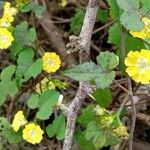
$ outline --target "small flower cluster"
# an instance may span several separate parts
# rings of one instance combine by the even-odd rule
[[[15,115],[15,116],[12,123],[12,127],[15,132],[17,132],[20,128],[25,126],[25,128],[23,130],[23,139],[30,143],[35,144],[40,143],[43,138],[43,136],[42,136],[44,132],[43,131],[40,127],[41,126],[34,124],[36,123],[28,123],[28,122],[25,117],[23,113],[23,111],[18,111]]]
[[[129,137],[129,133],[128,135],[127,128],[122,124],[120,124],[119,127],[118,127],[115,129],[113,131],[114,136],[121,137],[119,138],[123,139],[127,140]]]
[[[43,58],[43,70],[47,72],[48,73],[54,73],[55,72],[60,68],[61,62],[60,58],[56,53],[52,52],[46,52],[43,57],[42,60]]]
[[[12,5],[8,2],[7,1],[4,5],[4,9],[2,17],[0,20],[0,49],[7,49],[11,44],[14,39],[11,32],[9,30],[9,26],[10,28],[11,24],[14,20],[14,15],[16,15],[17,11],[17,9],[13,7],[10,6]]]
[[[144,17],[143,16],[142,21],[144,24],[144,28],[140,31],[138,32],[130,31],[130,33],[133,37],[137,37],[143,39],[145,39],[150,38],[150,19],[146,17]]]
[[[99,127],[105,130],[106,131],[108,130],[110,135],[112,135],[118,138],[118,139],[122,138],[123,139],[128,139],[129,137],[129,135],[127,131],[127,127],[122,124],[120,120],[118,120],[119,125],[114,125],[117,123],[116,120],[117,117],[116,114],[112,113],[108,111],[104,108],[101,107],[97,105],[95,109],[94,109],[96,116],[97,122],[98,120]]]

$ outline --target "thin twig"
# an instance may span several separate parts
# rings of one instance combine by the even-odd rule
[[[132,150],[133,144],[133,136],[135,127],[136,119],[136,110],[135,103],[133,97],[133,93],[131,96],[130,94],[131,106],[132,113],[131,120],[130,135],[129,146],[129,150]],[[128,84],[130,93],[132,93],[132,87],[131,80],[128,76]]]
[[[108,27],[115,23],[114,19],[113,21],[108,22],[108,23],[101,27],[95,30],[94,30],[92,34],[95,34]]]

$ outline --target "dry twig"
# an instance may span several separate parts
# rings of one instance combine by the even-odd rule
[[[82,50],[81,52],[80,50],[80,63],[82,63],[88,59],[90,52],[90,46],[92,33],[94,25],[99,4],[99,0],[90,0],[87,7],[81,32],[79,36],[80,40],[80,46]],[[80,109],[82,102],[85,98],[87,94],[81,89],[83,89],[87,91],[87,93],[91,93],[91,89],[89,85],[85,82],[80,82],[78,91],[70,106],[68,110],[67,121],[65,136],[63,147],[63,150],[70,150],[72,145],[72,141],[75,127],[75,124],[78,112]]]

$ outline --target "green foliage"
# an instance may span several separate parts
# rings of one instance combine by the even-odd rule
[[[59,96],[59,92],[58,92],[55,90],[48,90],[44,92],[39,96],[40,95],[36,94],[30,95],[32,96],[28,99],[28,103],[27,103],[29,108],[33,109],[38,108],[38,112],[36,113],[36,117],[41,120],[47,120],[49,118],[53,111],[53,108],[57,103]]]
[[[46,10],[46,7],[41,5],[39,5],[33,2],[32,2],[28,4],[23,7],[21,7],[20,11],[21,9],[21,12],[25,13],[31,11],[33,11],[35,14],[37,18],[42,18],[43,15]]]
[[[79,34],[80,31],[82,26],[85,13],[85,11],[81,9],[77,9],[75,14],[71,19],[70,28],[70,32],[72,32],[76,35]]]
[[[15,0],[16,4],[17,7],[20,8],[24,7],[26,5],[31,1],[29,0]]]
[[[28,100],[27,104],[29,108],[34,109],[39,107],[39,95],[37,94],[32,94]]]
[[[82,147],[83,142],[85,142],[85,144],[88,140],[88,145],[92,147],[93,144],[95,148],[95,149],[99,149],[105,146],[109,146],[118,144],[121,140],[120,141],[120,137],[122,137],[122,139],[127,139],[129,134],[127,132],[127,128],[122,124],[120,120],[118,120],[117,113],[113,112],[109,112],[109,111],[103,108],[98,106],[98,104],[95,108],[94,105],[89,105],[88,107],[83,110],[81,116],[79,116],[78,121],[85,129],[85,130],[81,132],[82,131],[77,132],[78,136],[77,138],[79,141]],[[104,111],[103,112],[103,113],[100,112]],[[83,148],[82,148],[83,150],[85,149]]]
[[[120,46],[121,42],[121,26],[117,23],[114,24],[114,25],[109,28],[108,32],[109,36],[108,39],[108,43],[110,43],[114,44],[118,46]]]
[[[31,27],[33,28],[29,28],[29,26],[27,22],[25,21],[16,26],[16,28],[15,28],[13,33],[14,35],[14,39],[15,39],[12,43],[11,51],[11,55],[12,59],[15,59],[17,55],[18,54],[25,48],[27,47],[25,46],[31,46],[29,47],[33,46],[34,42],[35,41],[37,37],[35,28]]]
[[[112,100],[111,92],[110,89],[106,88],[104,89],[98,89],[95,91],[94,92],[92,95],[93,95],[93,96],[96,100],[96,101],[100,106],[105,108],[108,107]]]
[[[120,8],[127,12],[134,12],[138,10],[139,6],[139,0],[127,0],[121,1],[123,0],[117,0],[117,3]]]
[[[31,46],[35,40],[36,38],[36,33],[35,28],[29,28],[28,23],[25,21],[16,26],[16,28],[14,30],[14,35],[15,41],[22,44],[26,46]]]
[[[89,123],[86,131],[86,135],[85,136],[87,140],[92,141],[92,142],[96,149],[102,148],[105,144],[107,136],[106,138],[106,134],[104,134],[102,130],[98,127],[95,121],[93,121]]]
[[[103,71],[108,71],[113,69],[119,64],[119,60],[118,56],[114,54],[107,51],[106,52],[102,52],[101,54],[96,57],[97,61],[97,62],[100,66]]]
[[[143,14],[143,15],[147,14],[149,17],[149,11],[150,7],[149,9],[150,3],[150,1],[146,0],[139,0],[141,4],[142,8],[141,6],[141,11]]]
[[[108,87],[111,83],[115,76],[115,72],[111,70],[113,69],[119,64],[119,60],[117,56],[114,54],[107,51],[108,52],[103,52],[98,56],[97,57],[97,62],[99,66],[92,62],[88,62],[74,67],[74,68],[64,71],[64,75],[65,75],[79,81],[89,81],[94,80],[95,83],[98,88],[103,88]]]
[[[122,41],[121,42],[122,38],[121,40],[122,32],[122,28],[120,24],[119,23],[115,23],[108,31],[109,36],[108,37],[108,43],[115,44],[117,47],[117,55],[119,56],[120,62],[119,66],[122,71],[124,72],[125,68],[124,64],[123,60],[124,61],[122,57],[121,43]],[[146,47],[145,46],[144,43],[140,40],[131,36],[132,35],[127,34],[126,37],[125,41],[126,47],[126,54],[131,50],[135,51],[136,49],[137,51],[142,49]]]
[[[40,59],[37,59],[35,62],[34,61],[28,69],[24,76],[25,76],[25,80],[24,78],[25,81],[29,79],[31,77],[35,78],[35,77],[41,73],[42,69],[42,59],[38,58]]]
[[[108,3],[110,7],[110,16],[114,19],[119,19],[120,14],[121,12],[116,2],[116,0],[107,0]]]
[[[0,79],[1,80],[0,83],[0,105],[1,105],[5,102],[6,98],[6,96],[11,95],[9,96],[14,96],[18,91],[18,89],[17,84],[15,79],[12,79],[12,77],[15,72],[15,66],[11,65],[3,69],[1,74]]]
[[[81,115],[79,116],[78,121],[79,123],[86,127],[93,119],[94,121],[94,113],[93,109],[94,111],[94,106],[92,105],[90,105],[83,110]]]
[[[42,69],[42,59],[37,59],[35,62],[33,61],[34,53],[33,49],[29,48],[26,48],[24,49],[19,53],[17,61],[18,64],[16,72],[16,77],[18,80],[18,84],[20,85],[21,83],[26,81],[32,77],[34,78],[39,74],[41,73]]]
[[[50,138],[54,136],[57,136],[55,137],[59,140],[62,140],[64,138],[65,134],[65,117],[63,113],[61,113],[58,117],[54,119],[52,124],[50,124],[46,127],[46,131],[48,135],[49,139]]]
[[[109,13],[108,10],[99,9],[97,13],[97,19],[101,21],[101,22],[105,22],[104,23],[108,21],[109,17]]]
[[[141,20],[141,18],[138,12],[139,5],[139,1],[137,0],[117,0],[117,3],[120,8],[124,11],[121,16],[120,19],[122,26],[123,24],[125,28],[129,30],[135,31],[139,31],[142,30],[143,26],[144,28],[144,24]]]
[[[19,130],[18,132],[13,131],[12,127],[11,129],[11,124],[8,122],[6,118],[2,117],[0,117],[0,136],[4,137],[11,143],[17,143],[22,141],[22,134]]]
[[[136,31],[141,31],[142,28],[143,30],[144,25],[141,21],[141,19],[139,15],[137,13],[133,12],[132,13],[130,12],[123,12],[123,14],[121,16],[120,20],[122,24],[122,26],[123,24],[125,28],[129,30]]]
[[[76,66],[72,69],[71,69],[64,71],[64,75],[65,75],[72,78],[76,80],[85,81],[89,81],[94,79],[98,77],[101,70],[97,69],[97,67],[95,63],[91,62],[86,62],[86,63]]]

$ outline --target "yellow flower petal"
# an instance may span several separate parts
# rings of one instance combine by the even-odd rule
[[[4,28],[0,28],[0,49],[7,49],[10,45],[11,47],[11,44],[14,39],[10,31],[7,30],[9,29]]]
[[[23,111],[18,111],[15,115],[14,120],[13,118],[12,126],[13,130],[17,132],[20,128],[20,127],[25,125],[27,123],[27,119],[26,121],[24,114],[23,116]]]
[[[40,127],[40,126],[33,123],[29,123],[31,124],[27,124],[23,130],[23,139],[30,143],[35,144],[40,143],[43,138],[43,136],[42,136],[44,132],[43,131]]]
[[[137,37],[143,39],[150,38],[150,19],[145,17],[144,18],[143,16],[142,21],[144,24],[144,28],[140,31],[139,32],[129,31],[129,32],[133,37]]]
[[[49,73],[56,72],[60,67],[61,63],[60,58],[56,53],[52,52],[53,53],[47,52],[46,52],[43,57],[42,60],[43,58],[43,70]]]
[[[134,81],[139,82],[143,84],[149,84],[150,82],[150,50],[144,49],[142,49],[139,53],[138,51],[132,52],[134,51],[129,52],[126,58],[125,59],[125,64],[127,67],[126,71],[128,74]]]

